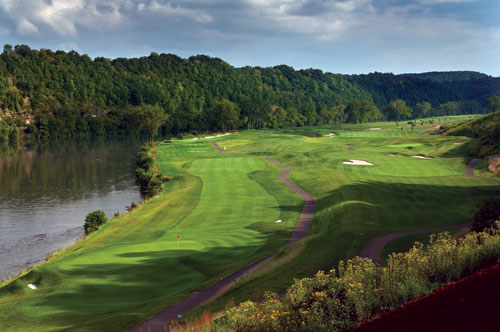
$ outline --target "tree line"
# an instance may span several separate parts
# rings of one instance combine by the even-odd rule
[[[441,82],[421,77],[376,73],[365,75],[344,75],[328,73],[313,69],[297,70],[285,65],[266,68],[250,67],[236,68],[217,58],[201,55],[184,59],[175,55],[151,53],[148,57],[110,59],[99,57],[94,59],[76,52],[52,51],[47,49],[33,50],[28,45],[5,45],[0,58],[0,140],[15,140],[22,136],[34,139],[80,136],[127,135],[144,132],[152,138],[157,134],[172,135],[193,134],[242,128],[256,129],[328,124],[342,122],[363,122],[382,119],[402,120],[414,117],[476,113],[486,113],[485,99],[469,99]]]

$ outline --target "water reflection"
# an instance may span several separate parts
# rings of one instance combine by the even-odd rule
[[[25,265],[34,263],[44,258],[46,253],[71,244],[80,236],[85,215],[94,209],[103,209],[110,217],[115,212],[123,212],[130,202],[140,200],[140,196],[134,182],[135,155],[140,145],[139,141],[72,140],[74,141],[53,141],[21,146],[9,144],[0,144],[0,273],[15,273]]]

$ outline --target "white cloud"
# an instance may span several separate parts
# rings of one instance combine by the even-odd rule
[[[436,4],[455,3],[460,3],[475,2],[479,0],[420,0],[420,3],[425,4],[431,4],[429,5]]]
[[[273,25],[273,24],[282,31],[287,31],[307,35],[320,40],[331,40],[340,38],[345,32],[359,24],[358,16],[362,13],[370,13],[373,8],[371,4],[372,0],[332,0],[319,2],[312,0],[273,0],[269,1],[259,0],[248,0],[248,4],[255,9],[254,14],[257,18]]]
[[[33,24],[26,19],[22,18],[18,20],[17,25],[17,30],[19,34],[24,35],[32,35],[38,33],[38,28]]]
[[[17,31],[22,35],[35,35],[39,33],[41,29],[49,28],[62,36],[75,36],[77,33],[77,26],[80,25],[90,28],[96,28],[115,25],[122,22],[122,15],[120,11],[121,6],[130,6],[130,1],[110,0],[101,1],[93,0],[53,0],[49,1],[29,0],[5,0],[0,2],[0,7],[15,23],[17,27]]]
[[[165,15],[176,18],[186,18],[195,20],[196,22],[205,23],[212,22],[214,17],[202,11],[186,8],[181,7],[178,5],[174,6],[169,3],[164,4],[154,0],[147,5],[143,3],[139,3],[137,7],[140,12],[146,11],[162,15]]]

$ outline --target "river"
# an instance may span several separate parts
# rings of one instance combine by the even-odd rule
[[[138,189],[134,182],[135,155],[141,143],[132,141],[77,140],[79,141],[54,141],[15,147],[0,144],[0,278],[6,279],[6,272],[11,276],[19,271],[44,259],[47,254],[68,246],[75,242],[83,233],[83,225],[86,214],[97,209],[102,209],[110,219],[115,212],[126,212],[126,206],[141,199]]]

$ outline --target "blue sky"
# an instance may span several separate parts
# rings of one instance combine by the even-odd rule
[[[500,0],[231,0],[0,0],[0,40],[5,44],[27,44],[34,48],[74,50],[92,57],[103,56],[111,58],[149,55],[153,51],[160,53],[172,53],[185,57],[198,54],[205,54],[220,58],[235,66],[269,66],[285,64],[298,68],[316,68],[335,73],[366,73],[375,71],[400,73],[442,70],[474,70],[500,77]]]

